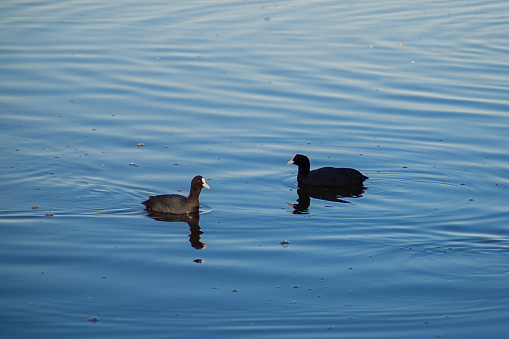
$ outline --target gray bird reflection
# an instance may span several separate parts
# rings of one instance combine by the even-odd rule
[[[297,192],[298,195],[297,204],[287,203],[289,207],[293,208],[293,211],[287,211],[293,214],[309,214],[309,207],[311,203],[311,198],[334,202],[345,203],[351,203],[340,198],[346,198],[350,197],[357,198],[362,197],[362,195],[366,189],[363,185],[357,186],[333,187],[320,187],[303,185],[299,185]]]
[[[188,224],[190,229],[189,240],[193,248],[198,249],[205,249],[207,245],[201,242],[201,234],[203,234],[199,225],[200,216],[201,215],[197,212],[186,214],[173,214],[157,212],[149,211],[148,216],[158,221],[171,222],[184,222]]]

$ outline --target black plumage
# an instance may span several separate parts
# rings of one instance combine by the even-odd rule
[[[298,166],[298,172],[297,179],[298,183],[302,185],[322,187],[334,187],[357,186],[362,185],[363,183],[368,177],[364,175],[357,170],[350,168],[343,168],[325,167],[313,170],[310,170],[310,162],[307,156],[297,154],[286,164],[289,165],[294,164]]]
[[[141,203],[146,206],[146,210],[156,212],[176,214],[186,214],[198,212],[199,208],[199,196],[203,187],[210,189],[204,178],[199,175],[192,178],[190,193],[188,197],[177,194],[150,196],[148,200]]]

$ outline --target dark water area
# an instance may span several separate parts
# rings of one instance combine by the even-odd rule
[[[203,336],[210,338],[504,338],[509,326],[508,138],[509,93],[508,4],[499,1],[347,2],[317,1],[135,2],[5,1],[0,4],[0,190],[0,296],[1,338],[88,338],[92,337],[157,338]],[[297,153],[308,155],[312,169],[327,166],[356,168],[368,177],[362,189],[350,192],[298,187],[296,166],[285,165]],[[202,191],[200,213],[183,218],[147,213],[140,204],[152,194],[188,194],[191,178],[202,174],[212,189]]]

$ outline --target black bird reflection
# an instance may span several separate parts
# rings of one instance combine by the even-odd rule
[[[190,229],[189,240],[193,248],[198,249],[205,249],[207,245],[201,242],[201,234],[203,234],[199,225],[200,216],[201,215],[197,212],[186,214],[179,214],[181,215],[165,213],[156,212],[148,211],[148,216],[154,219],[159,221],[172,222],[185,222],[189,225]]]
[[[345,203],[350,203],[350,202],[339,198],[352,197],[361,197],[366,188],[362,185],[357,186],[337,187],[321,187],[302,185],[299,184],[299,188],[297,190],[298,198],[297,200],[297,204],[286,203],[295,210],[289,212],[293,214],[308,214],[311,198],[334,202]]]

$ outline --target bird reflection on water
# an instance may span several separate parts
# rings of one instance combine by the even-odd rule
[[[198,249],[205,249],[207,245],[201,242],[201,234],[203,234],[199,225],[200,216],[201,215],[197,212],[186,214],[179,214],[181,215],[165,213],[156,212],[148,211],[148,216],[158,221],[171,222],[184,222],[188,224],[190,229],[189,240],[193,248]]]
[[[297,204],[286,203],[295,210],[291,211],[287,211],[293,214],[309,214],[309,207],[311,202],[311,198],[334,202],[345,203],[350,203],[350,202],[339,198],[346,198],[350,197],[357,198],[362,197],[362,195],[366,189],[363,185],[343,187],[322,187],[299,185],[297,192],[298,195]]]

